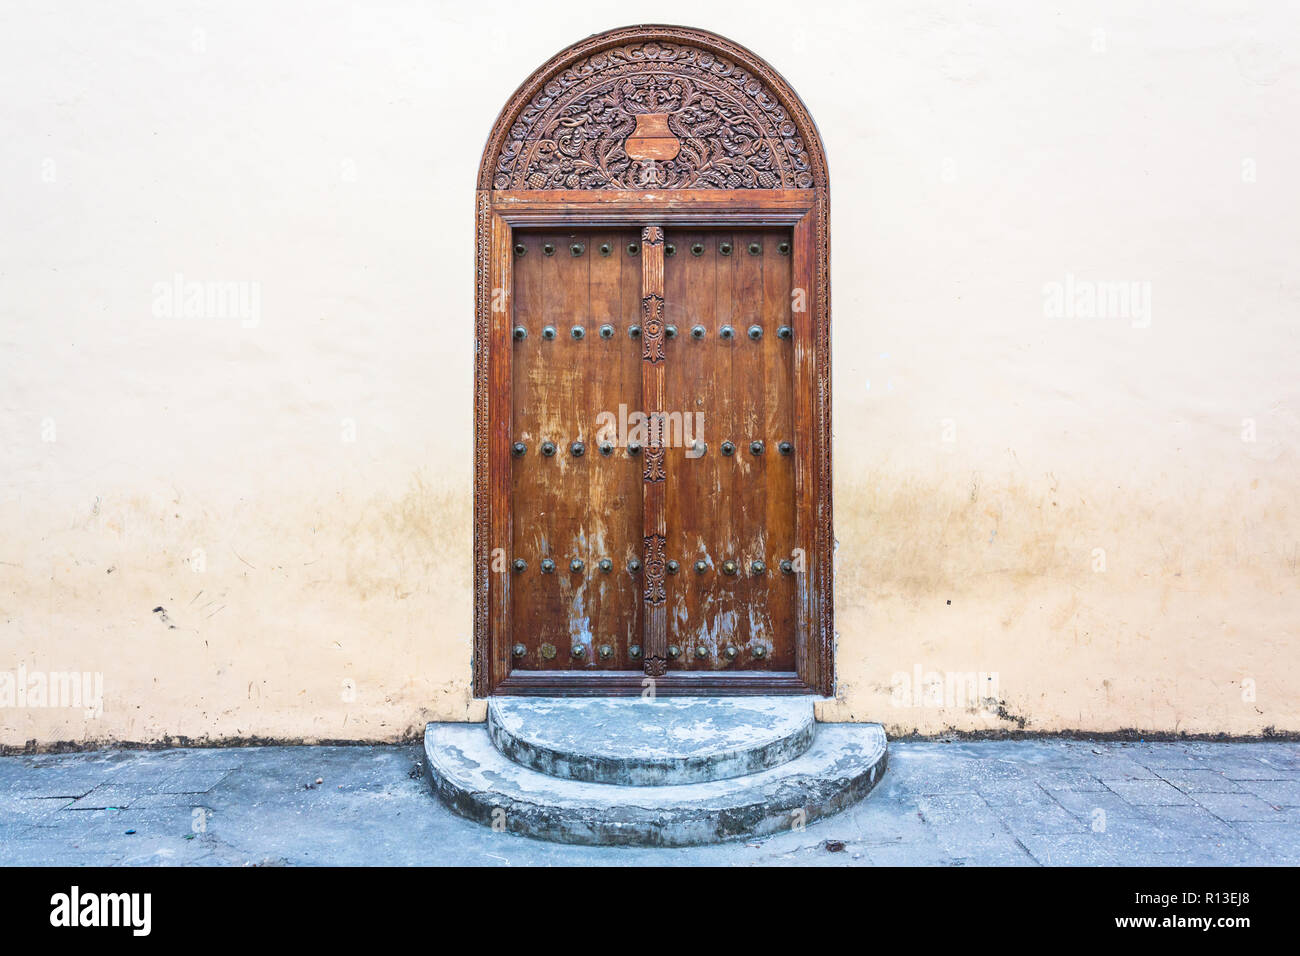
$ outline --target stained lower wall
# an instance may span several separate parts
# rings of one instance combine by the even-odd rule
[[[15,7],[1,16],[0,63],[23,82],[0,84],[0,113],[7,121],[0,237],[0,745],[182,740],[395,740],[432,719],[479,719],[471,679],[472,191],[480,147],[496,111],[531,68],[574,39],[617,24],[581,11],[516,11],[517,29],[462,6],[245,5],[116,11]],[[656,16],[720,31],[770,59],[802,94],[825,136],[833,184],[834,362],[837,696],[819,709],[826,720],[882,720],[891,733],[1121,731],[1250,735],[1300,731],[1297,563],[1300,559],[1296,189],[1300,65],[1284,43],[1298,16],[1280,7],[1171,12],[1122,4],[922,4],[807,5],[803,22],[668,3]],[[89,674],[101,707],[4,698],[19,676],[48,688],[53,674]],[[187,312],[185,283],[238,282],[242,313]],[[1133,290],[1127,312],[1086,307],[1089,293]]]

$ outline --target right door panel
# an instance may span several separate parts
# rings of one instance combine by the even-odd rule
[[[796,551],[791,239],[789,229],[666,231],[664,293],[666,322],[677,331],[666,342],[665,382],[668,419],[666,485],[667,558],[677,566],[666,578],[670,670],[795,670],[797,574],[802,556]]]

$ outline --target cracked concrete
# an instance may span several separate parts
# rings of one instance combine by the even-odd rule
[[[0,757],[0,865],[96,864],[101,865],[585,865],[1300,865],[1300,743],[1139,743],[1033,740],[1017,741],[891,743],[889,770],[867,799],[824,821],[758,840],[678,849],[566,846],[499,833],[454,815],[432,796],[416,767],[424,757],[419,746],[287,747],[118,752]]]

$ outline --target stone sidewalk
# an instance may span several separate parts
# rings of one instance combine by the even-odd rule
[[[686,849],[591,848],[564,846],[496,833],[454,815],[434,800],[417,769],[423,753],[417,745],[118,751],[0,758],[0,864],[7,865],[316,865],[1106,865],[1300,865],[1300,743],[1127,743],[1033,740],[986,742],[892,742],[886,777],[864,802],[835,817],[762,840]]]

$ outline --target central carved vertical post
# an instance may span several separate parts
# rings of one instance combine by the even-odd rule
[[[649,225],[642,230],[642,402],[647,421],[647,438],[644,455],[643,494],[644,564],[643,664],[645,675],[661,677],[667,672],[666,601],[666,575],[665,460],[663,407],[665,403],[664,237],[661,226]]]

